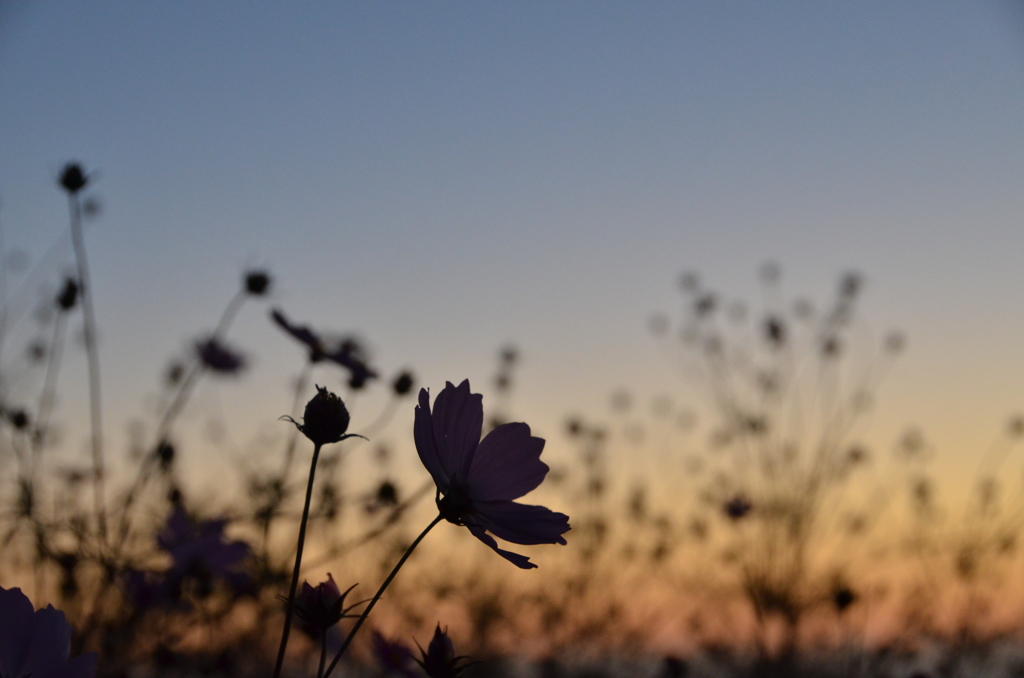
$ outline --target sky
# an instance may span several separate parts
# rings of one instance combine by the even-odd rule
[[[271,304],[301,321],[365,336],[385,373],[408,365],[435,392],[449,379],[487,388],[499,346],[512,342],[523,354],[511,411],[558,447],[565,416],[605,417],[610,393],[627,387],[641,403],[666,393],[681,407],[699,397],[656,349],[646,328],[651,313],[678,308],[677,276],[688,269],[728,297],[758,301],[758,271],[765,260],[780,264],[786,293],[826,301],[844,271],[859,270],[866,280],[863,311],[880,338],[887,328],[902,328],[908,347],[877,396],[872,435],[884,441],[915,425],[932,441],[947,479],[967,477],[1010,413],[1024,410],[1024,133],[1024,10],[1011,2],[678,2],[214,3],[0,2],[0,220],[5,248],[39,260],[55,242],[54,275],[70,266],[66,205],[53,180],[67,159],[91,168],[104,213],[86,231],[102,340],[105,418],[114,445],[123,444],[126,422],[146,414],[168,359],[213,326],[246,267],[266,267],[276,276]],[[249,378],[210,385],[196,397],[228,412],[239,429],[258,430],[289,409],[288,379],[301,367],[301,351],[269,323],[266,305],[246,307],[230,336],[255,365]],[[81,394],[84,358],[69,358],[60,415],[70,428],[87,419]],[[412,402],[395,421],[396,440],[411,426]],[[35,282],[22,295],[40,296]]]

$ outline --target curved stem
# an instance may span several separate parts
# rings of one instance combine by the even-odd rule
[[[105,489],[105,469],[103,449],[100,374],[99,357],[96,342],[96,325],[91,288],[81,223],[81,208],[76,194],[69,194],[69,203],[71,219],[71,229],[81,293],[84,322],[84,340],[87,356],[89,383],[89,395],[92,433],[91,447],[94,470],[94,508],[97,518],[101,542],[106,542]]]
[[[295,598],[300,574],[302,556],[314,482],[316,467],[321,448],[320,444],[315,444],[308,481],[303,512],[301,520],[298,538],[296,555],[289,595],[287,600],[286,615],[280,645],[273,676],[279,678],[283,664],[286,649],[290,632]]]
[[[356,634],[369,615],[375,605],[401,568],[424,537],[442,520],[442,516],[438,515],[411,544],[371,600],[351,630],[326,671],[321,678],[328,678],[342,657],[354,638]]]

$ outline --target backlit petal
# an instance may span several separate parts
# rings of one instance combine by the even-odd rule
[[[530,569],[537,568],[537,565],[531,562],[528,557],[500,549],[494,539],[488,535],[483,527],[472,525],[467,525],[471,533],[481,541],[503,557],[522,569]]]
[[[6,590],[0,588],[0,676],[20,676],[31,644],[34,624],[34,608],[28,598],[17,588]]]
[[[472,461],[467,480],[470,496],[474,501],[511,500],[519,498],[539,486],[550,468],[539,459],[545,443],[544,439],[530,435],[530,427],[524,423],[509,423],[495,428],[480,442]]]
[[[48,676],[65,665],[70,653],[72,629],[63,612],[57,610],[51,605],[45,609],[35,612],[35,626],[32,640],[22,673],[40,677]]]
[[[498,538],[508,542],[525,545],[542,544],[566,544],[566,540],[561,535],[569,530],[568,516],[552,511],[546,507],[520,504],[509,501],[494,501],[490,502],[474,502],[475,514],[471,520],[478,522]]]
[[[417,450],[422,463],[432,477],[436,485],[443,493],[447,493],[450,487],[450,480],[441,461],[437,446],[429,400],[429,395],[427,389],[421,389],[419,396],[419,405],[415,408],[414,429],[414,438]]]
[[[435,445],[441,465],[449,478],[466,480],[469,468],[480,440],[483,420],[482,395],[471,393],[468,379],[464,380],[457,388],[449,382],[434,401],[432,417]]]

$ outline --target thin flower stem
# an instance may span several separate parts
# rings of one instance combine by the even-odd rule
[[[371,600],[351,630],[326,671],[320,678],[328,678],[333,670],[339,662],[360,628],[367,618],[375,605],[399,571],[418,545],[431,530],[442,520],[442,516],[438,515],[411,544]]]
[[[326,664],[327,646],[326,635],[326,631],[321,632],[321,649],[318,669],[317,678],[323,678]]]
[[[36,425],[33,439],[35,456],[41,453],[44,448],[55,397],[57,380],[60,370],[62,358],[67,314],[60,311],[55,322],[53,336],[50,347],[44,385],[36,418]]]
[[[306,531],[317,463],[321,448],[321,444],[315,444],[310,470],[298,538],[296,555],[288,600],[287,598],[286,615],[280,645],[273,676],[279,678],[283,664],[291,627],[295,597],[297,590]]]
[[[81,293],[84,322],[84,341],[87,354],[91,424],[91,446],[94,476],[94,508],[97,518],[101,542],[106,542],[105,487],[105,467],[103,449],[100,373],[99,357],[96,341],[96,325],[92,292],[82,231],[81,207],[77,195],[71,192],[69,199],[71,229]]]

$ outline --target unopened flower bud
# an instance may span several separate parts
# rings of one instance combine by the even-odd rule
[[[88,182],[88,178],[80,165],[74,162],[70,162],[65,165],[60,174],[59,183],[62,188],[71,194],[76,194],[84,188]]]
[[[342,593],[330,573],[327,580],[314,587],[304,581],[301,591],[295,600],[295,613],[311,633],[318,636],[339,622],[346,614],[349,609],[344,607],[344,599],[354,586]]]
[[[244,281],[246,292],[254,296],[261,296],[266,294],[270,288],[271,282],[270,276],[267,272],[260,270],[253,270],[246,273]]]
[[[350,420],[350,416],[342,400],[335,394],[322,387],[317,386],[318,393],[307,403],[304,413],[302,426],[297,424],[300,431],[316,445],[323,445],[338,442],[345,436]]]

